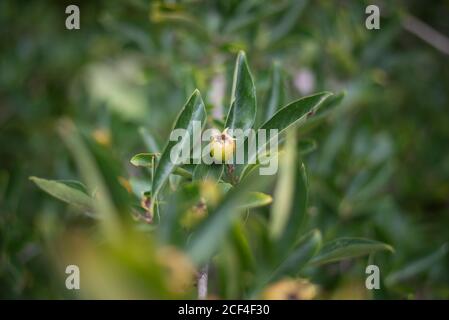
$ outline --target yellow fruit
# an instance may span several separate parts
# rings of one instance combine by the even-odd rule
[[[222,133],[214,136],[211,139],[210,145],[211,155],[215,161],[215,163],[222,163],[232,159],[235,151],[235,142],[233,138],[227,133],[227,128]]]

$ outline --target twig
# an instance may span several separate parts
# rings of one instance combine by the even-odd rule
[[[200,300],[204,300],[207,298],[208,286],[208,268],[209,268],[208,264],[205,264],[201,269],[198,278],[198,299]]]
[[[402,25],[404,29],[415,35],[435,48],[444,54],[449,55],[449,40],[446,36],[412,15],[408,15],[403,18]]]

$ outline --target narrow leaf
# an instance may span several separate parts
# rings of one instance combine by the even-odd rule
[[[343,91],[335,94],[326,99],[319,109],[315,114],[313,118],[309,119],[302,127],[301,125],[300,133],[303,135],[309,132],[317,127],[325,121],[327,121],[338,109],[337,107],[339,106],[345,97],[346,93]]]
[[[280,160],[279,172],[274,195],[275,200],[271,208],[270,225],[270,236],[276,239],[282,234],[291,213],[291,209],[294,198],[294,190],[296,167],[295,165],[297,156],[296,151],[296,140],[295,133],[290,131],[287,136],[284,155]]]
[[[206,113],[204,104],[198,90],[195,90],[181,111],[175,123],[174,129],[186,129],[189,134],[186,133],[182,138],[180,142],[173,141],[169,141],[162,154],[154,175],[152,186],[152,196],[155,198],[162,187],[167,180],[170,174],[174,169],[176,165],[170,158],[171,149],[177,144],[181,147],[190,142],[189,139],[193,133],[193,121],[200,121],[203,126],[206,117]]]
[[[271,203],[273,198],[269,195],[261,192],[249,192],[248,195],[245,200],[238,208],[241,209],[248,209],[255,208],[267,205]]]
[[[231,100],[231,104],[225,125],[226,128],[239,129],[245,130],[251,128],[254,124],[256,113],[256,92],[252,77],[247,63],[245,53],[241,50],[238,55],[235,67]]]
[[[302,155],[306,155],[312,152],[317,149],[317,144],[315,140],[311,139],[302,139],[304,140],[300,140],[298,144],[299,153]]]
[[[322,238],[321,233],[317,230],[313,230],[301,238],[292,251],[287,257],[280,265],[274,273],[273,277],[277,277],[281,276],[285,274],[291,274],[296,275],[301,269],[318,251],[321,245]]]
[[[278,240],[278,252],[283,253],[291,249],[292,245],[296,242],[300,234],[302,225],[306,214],[308,199],[308,183],[306,169],[303,163],[296,166],[294,190],[294,197],[290,213],[288,216],[288,220],[281,236]]]
[[[270,86],[265,107],[264,122],[270,119],[278,109],[279,107],[283,105],[284,101],[284,89],[281,68],[279,63],[275,62],[273,65],[270,76]]]
[[[112,164],[110,159],[106,163],[106,155],[103,154],[100,160],[89,147],[88,143],[84,140],[78,130],[70,120],[65,119],[60,122],[59,128],[59,132],[61,136],[71,153],[83,178],[90,190],[96,190],[96,196],[95,201],[92,201],[94,207],[94,211],[98,214],[105,234],[108,238],[117,240],[120,236],[121,232],[119,229],[119,214],[114,199],[126,199],[119,194],[126,193],[120,185],[116,175],[111,169]],[[123,207],[127,205],[127,201],[119,201]],[[121,193],[118,192],[114,194],[112,190],[120,190]]]
[[[447,243],[442,246],[436,251],[429,255],[415,261],[407,265],[403,268],[390,274],[386,279],[386,284],[390,286],[407,280],[412,278],[417,275],[431,268],[437,264],[441,260],[446,256],[449,250],[449,246]]]
[[[249,154],[248,163],[255,162],[257,159],[258,154],[266,150],[266,146],[280,134],[289,127],[294,125],[299,126],[303,125],[305,122],[315,114],[325,100],[333,94],[329,92],[320,93],[305,97],[293,102],[281,109],[269,120],[262,125],[261,128],[267,130],[267,134],[269,134],[270,129],[277,129],[277,134],[269,136],[266,140],[264,144],[258,143],[257,150]],[[239,170],[243,174],[248,165],[248,164],[242,166],[244,167],[239,166]],[[246,140],[245,150],[249,149],[247,145],[247,140]]]
[[[140,153],[133,156],[130,161],[134,166],[148,167],[152,167],[154,159],[154,158],[159,157],[160,157],[160,154],[158,153]]]
[[[315,265],[319,265],[338,261],[351,258],[366,255],[378,251],[386,250],[392,252],[394,251],[392,247],[384,243],[372,240],[359,238],[339,238],[323,246],[321,251],[313,260],[312,258],[311,264]]]
[[[75,181],[59,180],[49,180],[36,177],[33,177],[28,178],[32,181],[41,189],[56,198],[65,202],[76,206],[83,210],[92,211],[93,206],[92,199],[88,194],[84,185],[79,182]]]

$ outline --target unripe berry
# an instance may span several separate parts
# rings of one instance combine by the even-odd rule
[[[212,137],[210,145],[211,155],[216,163],[223,163],[227,161],[233,157],[235,150],[235,142],[233,138],[227,133],[227,128],[220,134],[218,134]]]

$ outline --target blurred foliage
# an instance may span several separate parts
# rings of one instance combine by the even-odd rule
[[[249,175],[241,190],[263,192],[273,196],[273,205],[249,209],[251,213],[231,222],[210,271],[210,296],[218,298],[277,297],[366,298],[449,298],[449,258],[447,252],[449,217],[449,159],[448,146],[449,67],[447,56],[404,28],[404,16],[413,15],[442,33],[449,36],[449,2],[377,1],[382,13],[380,30],[365,29],[365,1],[210,1],[129,1],[77,1],[81,12],[81,30],[71,31],[64,28],[66,1],[31,1],[24,6],[11,0],[0,3],[0,298],[74,298],[78,297],[161,298],[194,298],[191,284],[195,280],[197,252],[204,252],[198,239],[188,242],[161,220],[157,234],[153,224],[137,223],[131,217],[146,217],[140,201],[154,173],[150,165],[136,168],[129,161],[135,153],[161,153],[178,112],[196,87],[200,90],[208,116],[207,125],[220,127],[230,105],[234,60],[239,50],[245,50],[255,83],[258,109],[256,128],[270,118],[275,108],[314,92],[326,90],[338,93],[311,120],[286,137],[285,146],[297,145],[295,181],[281,171],[275,184],[267,182],[267,188],[253,188],[261,182]],[[191,215],[182,221],[196,229],[195,217],[202,214],[198,195],[205,196],[219,214],[221,204],[238,205],[230,200],[226,202],[227,190],[216,190],[202,181],[180,185],[179,174],[171,174],[165,188],[175,190],[157,206],[156,213],[181,212]],[[381,252],[357,259],[347,259],[322,266],[302,263],[316,254],[322,244],[341,237],[370,238],[394,246],[395,253]],[[84,216],[79,206],[57,201],[35,187],[28,176],[60,179],[58,199],[67,197],[65,185],[77,190],[76,199],[84,211],[110,213],[109,217]],[[369,291],[364,288],[365,268],[370,262],[381,266],[382,290]],[[79,264],[82,276],[80,293],[65,289],[65,265]],[[289,185],[294,206],[275,203],[278,185]],[[302,225],[299,233],[276,231],[294,222]],[[343,253],[349,258],[362,250],[360,245]],[[281,251],[297,242],[301,251]],[[272,212],[297,212],[273,219]],[[286,258],[280,266],[272,264]],[[85,196],[97,199],[93,204]]]

